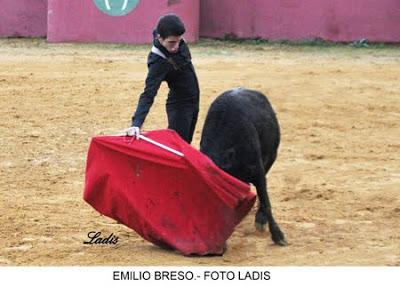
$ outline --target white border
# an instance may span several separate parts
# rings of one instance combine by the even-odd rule
[[[383,285],[386,287],[399,285],[400,267],[214,267],[132,267],[122,266],[120,267],[0,267],[0,281],[2,286],[68,286],[72,287],[85,286],[180,286],[224,286],[228,284],[240,284],[246,286],[305,286],[309,287],[318,286],[330,287],[351,286],[374,287]],[[188,272],[193,273],[197,278],[193,280],[156,280],[154,274],[165,271],[167,275]],[[135,278],[128,280],[113,280],[114,273],[122,272],[135,272]],[[245,274],[264,274],[256,280],[244,279]],[[218,279],[212,279],[209,275],[206,279],[204,275],[210,273],[221,274]],[[141,279],[139,274],[151,274],[149,280]],[[221,276],[228,273],[235,276],[234,280]],[[242,280],[238,277],[241,273]]]

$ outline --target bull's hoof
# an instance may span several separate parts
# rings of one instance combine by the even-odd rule
[[[288,244],[286,240],[285,239],[283,232],[277,227],[278,228],[273,231],[275,232],[272,232],[272,239],[274,243],[280,246],[287,246]]]
[[[258,209],[256,214],[255,221],[255,226],[258,231],[263,232],[265,231],[267,222],[268,222],[266,214],[260,209]]]
[[[255,222],[255,226],[258,231],[261,232],[265,232],[266,228],[266,224],[262,224],[257,222]]]
[[[288,244],[286,240],[285,239],[281,239],[281,240],[274,242],[276,244],[280,246],[287,246]]]

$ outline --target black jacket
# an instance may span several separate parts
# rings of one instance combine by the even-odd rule
[[[174,54],[169,53],[160,43],[156,37],[156,33],[154,30],[153,34],[154,38],[153,45],[159,49],[167,58],[167,59],[152,52],[148,54],[148,74],[146,79],[144,92],[140,96],[136,111],[132,119],[132,126],[141,127],[148,113],[161,84],[164,80],[167,82],[169,89],[167,104],[168,109],[178,109],[181,107],[191,107],[198,110],[199,104],[199,87],[197,77],[191,61],[191,55],[188,46],[184,40],[180,41],[178,52]]]

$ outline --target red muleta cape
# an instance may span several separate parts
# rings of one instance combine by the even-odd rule
[[[142,134],[147,137],[183,153],[184,158],[144,141],[124,136],[99,136],[92,139],[88,153],[87,160],[84,196],[85,201],[102,214],[112,218],[134,230],[145,239],[161,247],[175,249],[187,255],[223,254],[225,242],[233,232],[235,227],[248,213],[254,204],[256,196],[250,189],[249,185],[231,176],[220,169],[206,156],[181,139],[177,133],[171,130],[159,130]]]

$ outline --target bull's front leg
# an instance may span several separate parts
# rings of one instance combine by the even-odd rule
[[[269,228],[273,242],[276,244],[283,246],[287,245],[283,232],[280,229],[278,225],[275,221],[272,214],[271,204],[268,196],[267,187],[267,183],[264,172],[257,176],[257,179],[255,185],[259,201],[259,207],[256,214],[255,221],[255,225],[258,231],[265,231],[265,226],[268,221]]]

